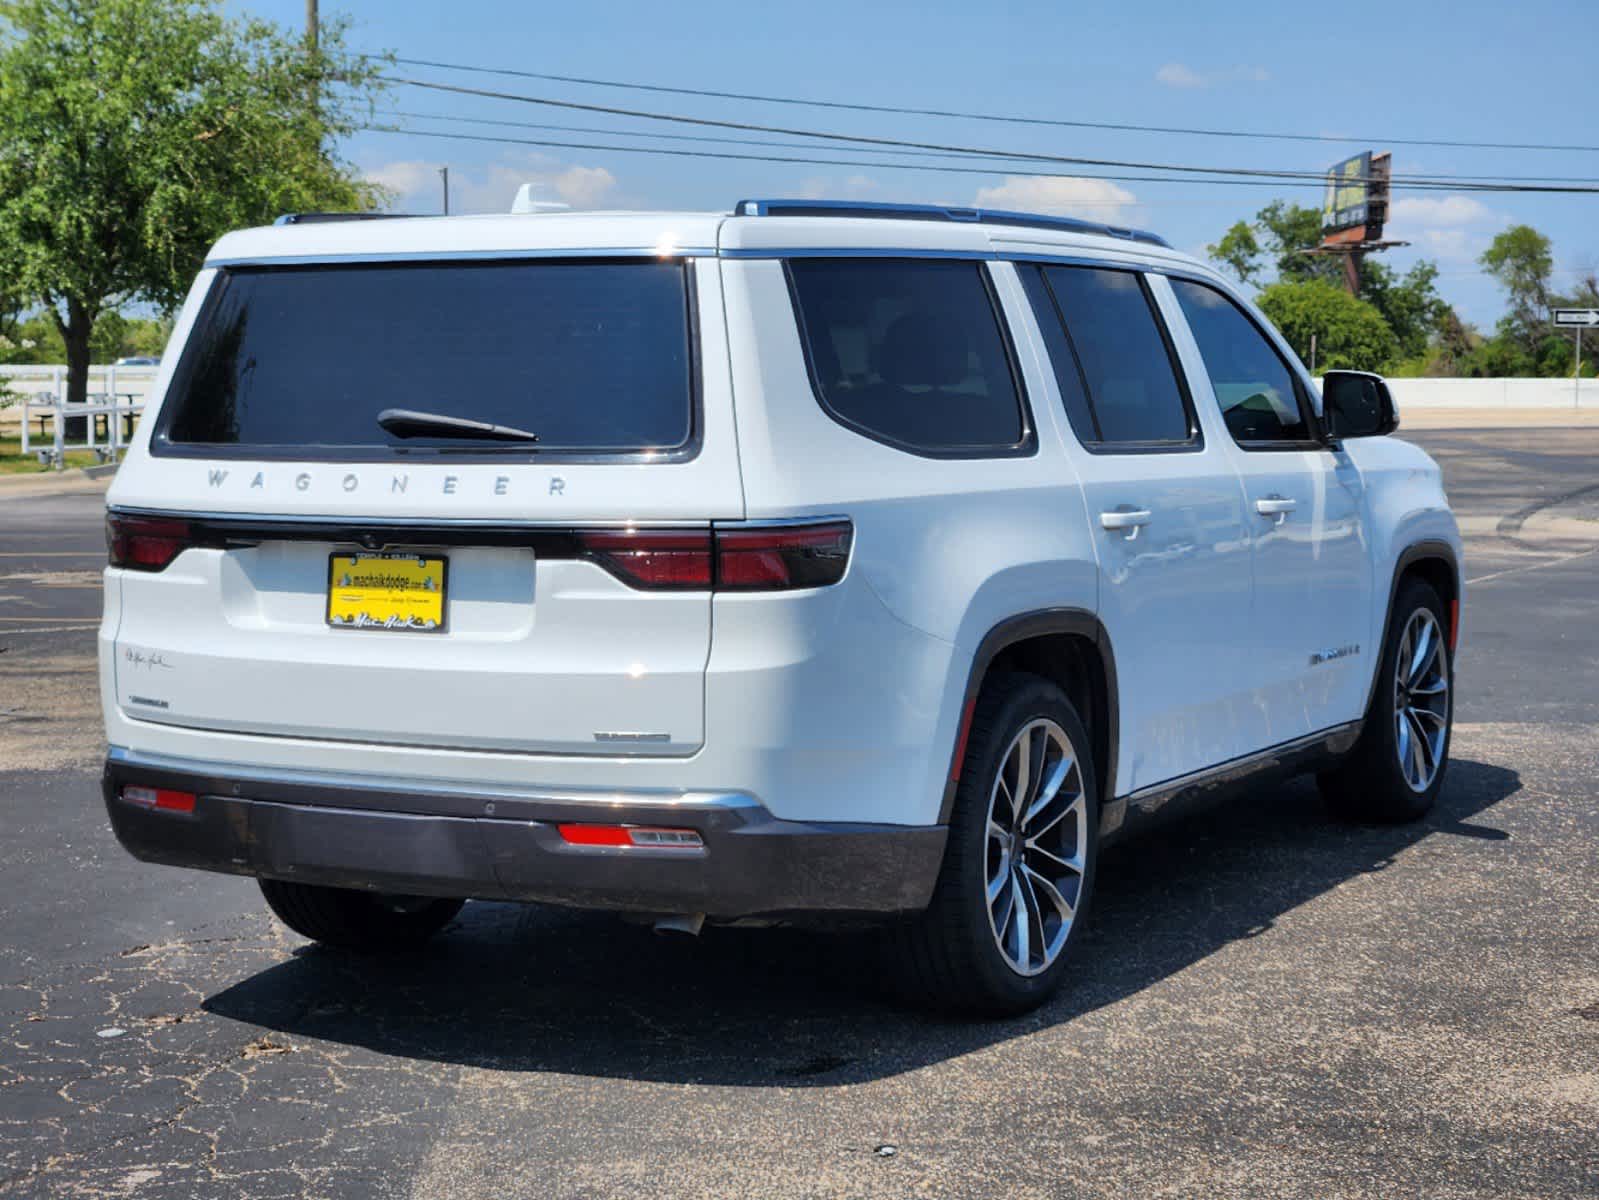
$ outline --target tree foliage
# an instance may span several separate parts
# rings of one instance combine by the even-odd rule
[[[1427,260],[1416,262],[1402,278],[1381,262],[1368,259],[1362,266],[1360,298],[1370,303],[1383,316],[1396,340],[1399,354],[1410,359],[1425,354],[1430,343],[1454,312],[1436,291],[1437,266]]]
[[[1332,369],[1382,371],[1393,358],[1399,346],[1381,312],[1371,304],[1348,294],[1344,288],[1325,280],[1313,279],[1300,281],[1280,281],[1267,287],[1258,298],[1259,307],[1281,332],[1304,363],[1312,362],[1311,339],[1316,336],[1315,366],[1318,371]]]
[[[1507,294],[1510,309],[1501,323],[1501,332],[1518,342],[1528,356],[1537,357],[1539,343],[1548,331],[1549,285],[1553,264],[1551,241],[1528,225],[1515,225],[1499,233],[1479,258],[1480,265],[1499,282]]]
[[[169,310],[178,304],[210,244],[227,229],[267,222],[285,210],[370,208],[381,196],[331,151],[335,139],[353,131],[378,89],[374,64],[344,53],[340,26],[325,27],[317,48],[262,21],[228,19],[217,0],[0,0],[0,276],[25,303],[45,309],[62,337],[73,400],[83,397],[95,328],[105,313],[131,300]]]

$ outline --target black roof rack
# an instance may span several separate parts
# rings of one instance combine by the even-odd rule
[[[304,212],[302,213],[286,213],[278,217],[273,223],[278,226],[406,218],[412,217],[416,214],[372,212]]]
[[[850,201],[773,199],[769,200],[740,200],[733,210],[737,216],[845,216],[993,224],[1061,230],[1115,237],[1169,248],[1165,239],[1152,232],[1074,218],[998,210],[927,205]]]

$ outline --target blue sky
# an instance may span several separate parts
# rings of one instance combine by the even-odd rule
[[[768,124],[1087,157],[1319,171],[1350,152],[1388,148],[1383,137],[1599,144],[1599,76],[1593,58],[1599,15],[1588,0],[1510,5],[1475,1],[1324,5],[1191,0],[1115,4],[808,1],[804,4],[646,3],[637,0],[533,5],[502,0],[460,0],[452,5],[395,0],[322,0],[324,18],[341,11],[352,20],[351,45],[413,57],[689,87],[1058,118],[1373,138],[1369,142],[1315,143],[1046,128],[733,102],[405,67],[414,77],[549,97]],[[455,209],[503,211],[521,182],[536,182],[543,197],[582,207],[728,208],[738,197],[806,195],[1046,209],[1153,228],[1193,252],[1276,195],[1319,206],[1320,188],[1052,179],[708,160],[453,141],[370,131],[350,140],[346,157],[397,192],[396,209],[437,211],[439,165],[450,165]],[[1474,262],[1493,234],[1510,223],[1528,222],[1554,238],[1558,287],[1599,264],[1599,197],[1411,192],[1398,187],[1388,235],[1414,243],[1384,257],[1401,270],[1421,256],[1439,264],[1441,289],[1468,320],[1490,327],[1501,310],[1499,293]],[[1599,177],[1599,154],[1392,146],[1396,173]],[[400,88],[387,105],[408,112],[599,127],[756,137]],[[229,7],[295,26],[303,20],[304,0],[229,0]],[[405,125],[493,135],[620,142],[613,138],[407,120]]]

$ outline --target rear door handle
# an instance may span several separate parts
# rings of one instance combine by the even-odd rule
[[[1262,516],[1274,517],[1276,524],[1281,525],[1286,519],[1288,514],[1292,513],[1297,507],[1297,501],[1293,499],[1274,494],[1269,496],[1260,498],[1255,501],[1255,510]]]
[[[1149,524],[1153,515],[1149,510],[1139,509],[1106,511],[1099,514],[1103,529],[1123,532],[1129,541],[1136,537],[1139,529]]]

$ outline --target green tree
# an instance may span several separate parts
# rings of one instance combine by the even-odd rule
[[[1553,268],[1551,240],[1528,225],[1517,225],[1498,233],[1478,262],[1506,290],[1510,310],[1500,323],[1500,333],[1511,340],[1529,361],[1539,358],[1542,343],[1548,336],[1549,283]]]
[[[264,223],[285,210],[370,208],[381,196],[331,151],[334,140],[353,131],[377,91],[376,64],[344,52],[341,25],[327,25],[316,47],[263,21],[227,19],[218,0],[0,0],[0,272],[24,301],[46,310],[62,338],[72,400],[84,399],[97,322],[126,301],[142,301],[166,311],[178,305],[209,244],[229,228]]]
[[[1435,282],[1438,272],[1434,264],[1425,260],[1416,262],[1402,278],[1381,262],[1368,260],[1362,267],[1360,296],[1379,311],[1396,338],[1401,356],[1411,358],[1423,356],[1453,310],[1436,292]]]
[[[1257,300],[1262,311],[1273,322],[1303,361],[1311,362],[1311,339],[1314,334],[1317,344],[1315,359],[1317,372],[1328,369],[1383,370],[1396,355],[1399,344],[1382,315],[1372,304],[1349,295],[1344,288],[1320,278],[1298,281],[1282,280],[1267,287]]]
[[[1218,242],[1205,248],[1211,259],[1230,271],[1244,286],[1258,285],[1263,267],[1263,250],[1254,227],[1249,222],[1239,221],[1230,227]]]
[[[1341,279],[1341,266],[1330,256],[1307,255],[1302,251],[1317,246],[1321,239],[1321,215],[1318,210],[1275,199],[1259,211],[1253,222],[1236,222],[1215,245],[1206,246],[1208,255],[1247,285],[1258,286],[1265,284],[1268,268],[1278,280]]]

